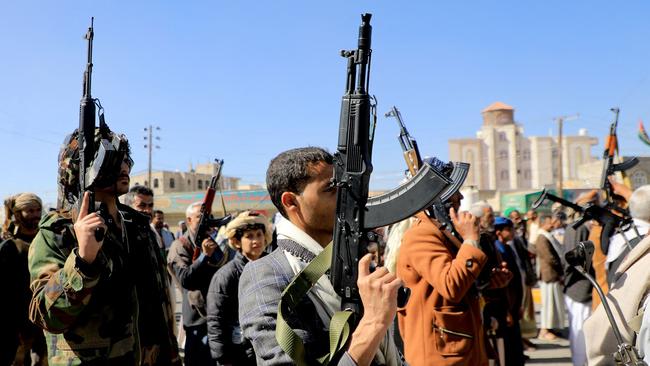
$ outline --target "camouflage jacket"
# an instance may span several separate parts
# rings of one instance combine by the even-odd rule
[[[109,228],[97,258],[92,264],[87,264],[78,257],[78,249],[71,219],[59,213],[51,213],[40,222],[40,230],[29,249],[28,261],[33,295],[30,304],[30,319],[45,330],[48,347],[49,365],[181,365],[177,345],[173,330],[173,316],[165,267],[146,217],[126,206],[118,205],[123,219],[126,235],[122,236],[117,228]]]

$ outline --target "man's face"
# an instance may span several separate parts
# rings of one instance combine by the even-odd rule
[[[159,230],[163,228],[164,224],[164,214],[160,213],[156,213],[153,217],[152,222],[155,228]]]
[[[497,231],[497,234],[502,242],[505,243],[513,239],[514,235],[514,232],[513,227],[507,226]]]
[[[306,185],[301,193],[295,196],[299,204],[299,214],[307,230],[320,235],[332,235],[335,221],[336,207],[336,188],[332,186],[330,181],[333,176],[333,166],[324,162],[310,165],[310,171],[312,178]]]
[[[121,165],[120,175],[118,177],[116,184],[116,192],[118,196],[122,195],[128,192],[129,188],[130,180],[129,174],[131,168],[125,159]]]
[[[153,196],[140,194],[136,194],[133,199],[132,208],[139,212],[140,212],[146,215],[151,219],[152,214],[154,206],[154,200]]]
[[[536,211],[532,210],[529,210],[526,215],[527,215],[528,220],[531,221],[531,222],[536,220],[538,216]]]
[[[19,211],[20,217],[20,223],[25,229],[34,230],[38,228],[38,225],[41,218],[42,210],[41,206],[37,204],[31,204]]]
[[[493,231],[494,225],[494,215],[493,211],[491,207],[486,207],[484,208],[483,209],[483,215],[480,219],[480,228],[486,231]]]
[[[513,222],[515,225],[519,224],[522,220],[522,218],[519,212],[515,210],[510,213],[509,217]]]
[[[186,218],[186,220],[188,227],[192,232],[196,232],[198,228],[200,216],[200,206],[194,206],[192,210],[190,215]]]

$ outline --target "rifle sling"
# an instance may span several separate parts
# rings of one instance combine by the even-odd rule
[[[329,244],[324,250],[309,263],[291,282],[282,293],[278,308],[276,327],[276,339],[284,352],[299,366],[305,366],[309,364],[307,360],[303,341],[293,330],[284,319],[285,310],[293,310],[314,285],[329,269],[331,264],[332,250],[333,245]],[[329,330],[330,349],[328,354],[324,355],[318,359],[319,364],[326,365],[338,356],[347,343],[351,333],[348,320],[352,313],[348,311],[340,311],[335,313],[330,321]]]

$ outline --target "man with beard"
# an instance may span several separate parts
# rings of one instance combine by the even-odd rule
[[[41,330],[29,321],[28,316],[29,303],[31,296],[31,291],[29,287],[29,273],[27,263],[28,248],[38,231],[38,224],[41,218],[42,206],[41,199],[32,193],[21,193],[7,198],[4,203],[5,209],[5,221],[3,227],[3,241],[0,245],[0,276],[3,280],[0,284],[0,291],[9,301],[0,301],[0,313],[3,317],[3,323],[0,329],[0,365],[7,365],[38,365],[47,364],[45,359],[46,353],[45,339]]]
[[[308,147],[285,151],[272,160],[267,171],[266,179],[268,190],[274,205],[286,220],[277,221],[278,248],[268,255],[246,265],[240,278],[239,291],[239,320],[244,337],[252,343],[259,365],[293,365],[297,363],[279,346],[276,336],[278,306],[282,293],[296,275],[306,267],[332,240],[336,214],[337,188],[331,181],[334,171],[332,155],[320,148]],[[397,305],[397,292],[402,283],[384,267],[379,267],[372,273],[368,272],[372,255],[368,254],[358,260],[359,275],[357,283],[364,311],[343,354],[331,361],[329,365],[368,365],[374,360],[377,365],[397,365],[401,360],[388,330],[395,316]],[[327,276],[323,275],[289,313],[283,317],[304,343],[304,363],[317,365],[317,359],[329,352],[330,343],[327,328],[334,313],[341,310],[341,299],[337,294]]]
[[[33,294],[30,305],[30,320],[44,329],[48,345],[49,365],[181,365],[177,345],[173,332],[173,321],[166,277],[162,276],[164,263],[158,252],[148,218],[127,206],[118,203],[118,197],[128,191],[130,170],[133,163],[130,157],[128,142],[124,136],[115,134],[107,129],[97,129],[93,143],[98,147],[109,143],[115,151],[115,165],[100,169],[92,185],[96,202],[90,202],[89,192],[80,192],[79,177],[80,155],[77,130],[67,138],[59,156],[59,197],[58,210],[49,214],[40,222],[40,230],[30,247],[28,260]],[[100,203],[99,211],[89,213],[89,206]]]

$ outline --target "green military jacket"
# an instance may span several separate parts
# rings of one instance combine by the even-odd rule
[[[122,235],[118,229],[110,226],[96,260],[90,265],[78,258],[78,249],[71,219],[60,213],[52,213],[43,218],[40,224],[40,231],[30,246],[28,260],[33,295],[30,304],[30,320],[44,329],[48,346],[49,366],[68,365],[181,365],[177,343],[173,332],[174,322],[165,267],[146,217],[126,206],[118,205],[123,219],[126,235]]]

